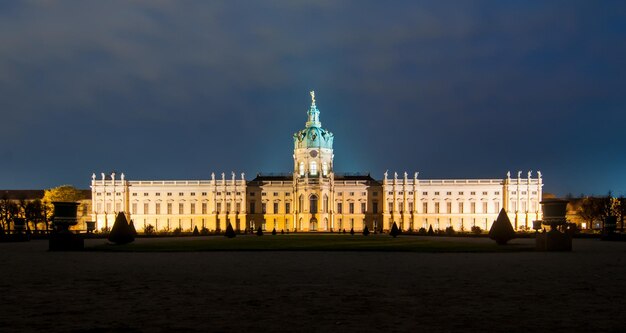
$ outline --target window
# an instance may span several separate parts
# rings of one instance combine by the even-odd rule
[[[361,196],[367,196],[367,193],[365,192],[361,192]]]
[[[342,203],[338,202],[340,203],[337,203],[337,212],[338,214],[342,214]]]
[[[476,206],[475,202],[471,202],[470,205],[471,213],[474,214],[476,213]]]
[[[143,212],[145,214],[149,214],[149,203],[144,203],[144,207]]]
[[[458,212],[462,214],[464,213],[464,204],[463,202],[459,202],[458,205]]]
[[[194,214],[196,213],[195,210],[195,203],[191,203],[190,206],[190,214]]]
[[[401,191],[400,190],[399,195],[403,195],[404,193],[405,192]]]
[[[439,202],[435,202],[435,212],[436,214],[440,213],[440,206]]]
[[[263,214],[267,213],[267,207],[266,203],[262,203],[262,212]]]
[[[299,172],[300,176],[304,176],[304,162],[300,162],[299,165]]]
[[[446,195],[452,195],[452,192],[446,192]]]
[[[378,213],[378,202],[374,202],[373,201],[372,206],[373,213],[376,213],[374,214]]]
[[[451,202],[447,202],[446,205],[446,213],[452,213],[452,204]]]
[[[179,203],[178,213],[180,214],[184,214],[184,203]]]
[[[226,195],[229,196],[231,195],[231,192],[226,192]]]
[[[337,196],[341,196],[344,194],[341,192],[337,192]]]
[[[241,203],[237,202],[236,205],[236,213],[239,213],[241,209]]]
[[[323,207],[322,205],[323,212],[328,212],[328,196],[326,195],[324,195],[323,200]]]
[[[137,203],[132,203],[131,208],[131,214],[137,214]],[[98,211],[102,210],[101,209],[101,205],[99,202],[98,207]]]
[[[433,193],[435,194],[433,195],[437,195],[436,196],[440,194],[441,193],[437,191]]]
[[[394,202],[389,202],[388,205],[388,210],[391,212],[394,210],[393,203]]]
[[[147,196],[148,196],[148,193],[145,193],[142,195]],[[110,195],[110,193],[107,193],[107,195]]]
[[[511,203],[511,205],[512,211],[516,212],[517,210],[517,208],[516,201],[512,200]]]
[[[241,195],[241,192],[236,192],[236,195],[239,196]]]
[[[137,196],[137,193],[132,193],[132,196]]]
[[[354,196],[355,193],[353,192],[349,192],[349,196]]]
[[[521,193],[522,195],[526,195],[528,193],[526,191],[522,191]]]
[[[471,194],[469,195],[474,195],[477,193],[473,191],[469,193]]]
[[[111,196],[111,193],[106,193],[107,196]]]
[[[165,195],[170,196],[172,196],[172,194],[173,193],[169,192]]]
[[[518,192],[515,191],[510,192],[514,195]]]
[[[498,195],[500,195],[500,193],[501,192],[497,191],[493,194]]]
[[[279,203],[278,202],[274,202],[273,205],[273,212],[274,214],[278,214],[279,208],[278,209],[279,205]]]
[[[191,196],[195,196],[197,194],[195,192],[191,192],[190,194]]]
[[[532,191],[531,193],[534,195],[538,194],[537,193],[537,191]],[[497,192],[497,194],[498,194],[498,193]]]
[[[483,206],[482,204],[483,208],[482,213],[487,213],[488,211],[488,204],[487,202],[483,202]]]
[[[167,203],[167,214],[170,214],[171,216],[172,212],[172,203]]]
[[[323,176],[326,176],[328,173],[328,167],[327,162],[323,162],[322,168]]]
[[[464,193],[465,192],[462,191],[458,192],[458,195],[464,195]]]
[[[179,196],[183,196],[185,194],[183,192],[179,192]]]
[[[252,200],[249,204],[249,213],[251,214],[255,214],[255,202],[253,201]]]
[[[226,204],[226,213],[230,213],[231,211],[231,203],[229,202],[227,203]]]
[[[266,196],[267,193],[266,192],[262,192],[261,195],[262,196]]]
[[[408,203],[409,207],[409,211],[412,212],[414,211],[414,203],[412,202],[410,202]]]
[[[394,192],[390,191],[389,190],[388,195],[393,195],[393,193]]]
[[[366,213],[366,203],[362,202],[361,205],[361,213]]]
[[[279,196],[279,193],[278,192],[274,192],[273,195],[273,196],[277,197],[275,196]]]
[[[117,212],[121,211],[121,202],[120,204],[119,202],[115,204],[115,207]]]
[[[422,192],[422,195],[426,196],[427,194],[428,196],[428,192]]]
[[[201,205],[201,213],[203,214],[207,214],[207,203],[205,202],[204,201]]]
[[[428,213],[428,204],[429,203],[425,202],[423,204],[423,211],[424,215],[426,213]]]
[[[109,202],[107,203],[106,204],[106,212],[111,212],[111,203]],[[144,214],[148,214],[146,213],[147,211],[147,209],[146,207],[145,212]]]
[[[155,214],[158,214],[156,215],[160,214],[160,203],[156,203],[155,206]]]
[[[527,211],[526,207],[527,209],[527,204],[526,206],[527,202],[526,201],[522,201],[524,202],[521,202],[521,210],[522,212],[526,212]]]
[[[317,174],[317,163],[315,161],[311,161],[310,164],[310,174],[314,176],[318,175]]]
[[[318,212],[318,198],[316,195],[312,195],[310,198],[310,213],[315,214]]]
[[[216,211],[217,213],[221,213],[221,203],[217,203],[216,206]]]
[[[403,204],[402,202],[398,202],[397,205],[398,210],[399,212],[403,212]]]
[[[207,196],[207,192],[202,192],[201,195],[203,196]]]
[[[290,210],[290,203],[288,202],[286,203],[285,204],[285,212],[286,214],[290,214],[291,213]]]
[[[498,213],[500,211],[499,202],[494,202],[494,204],[495,212]]]

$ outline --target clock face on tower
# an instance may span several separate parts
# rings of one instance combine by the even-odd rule
[[[310,152],[310,156],[314,158],[317,157],[318,153],[317,150],[313,150],[311,151]]]

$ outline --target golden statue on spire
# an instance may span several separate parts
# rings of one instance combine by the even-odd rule
[[[312,91],[310,91],[310,93],[312,100],[312,105],[315,105],[315,93],[312,89]]]

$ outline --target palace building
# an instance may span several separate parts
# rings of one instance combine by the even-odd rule
[[[224,230],[229,222],[236,230],[263,228],[267,230],[312,231],[326,232],[353,229],[360,232],[366,225],[371,230],[389,230],[394,221],[403,230],[415,230],[422,228],[468,230],[474,226],[488,230],[501,209],[505,209],[516,229],[532,227],[532,221],[541,219],[542,178],[540,171],[534,179],[530,171],[523,177],[521,171],[513,178],[509,171],[503,179],[420,179],[418,172],[389,175],[387,171],[379,181],[368,174],[342,174],[334,172],[333,134],[322,127],[319,111],[315,102],[315,93],[311,92],[312,101],[304,129],[294,133],[293,170],[290,174],[258,174],[253,180],[246,180],[244,174],[222,173],[218,178],[213,172],[209,180],[127,180],[124,174],[101,174],[100,179],[93,173],[91,182],[92,200],[92,220],[97,222],[97,229],[110,228],[118,212],[125,212],[139,231],[149,225],[158,230],[172,230],[178,228],[184,231],[205,228],[212,231]]]

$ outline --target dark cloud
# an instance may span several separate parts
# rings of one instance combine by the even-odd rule
[[[477,1],[469,2],[447,1],[303,1],[276,0],[267,2],[231,1],[28,1],[0,3],[0,131],[0,187],[35,188],[71,183],[85,187],[92,171],[124,170],[130,178],[207,178],[211,171],[287,171],[291,170],[291,134],[304,125],[309,89],[317,90],[322,123],[336,134],[336,166],[341,171],[370,171],[379,177],[385,169],[419,171],[426,178],[502,177],[508,169],[542,170],[547,180],[546,190],[561,193],[625,191],[623,129],[625,119],[626,6],[619,1]],[[59,148],[70,148],[71,153],[59,153]]]

